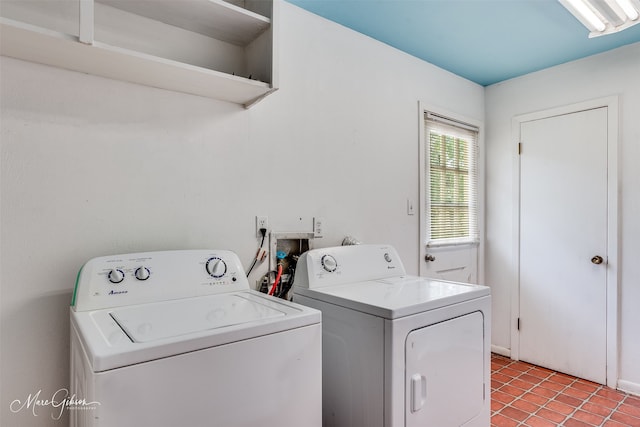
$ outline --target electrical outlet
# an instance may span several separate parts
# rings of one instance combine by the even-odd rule
[[[324,233],[324,227],[323,222],[324,224],[324,219],[320,217],[314,217],[313,219],[313,223],[314,237],[317,238],[322,238]]]
[[[262,236],[260,229],[264,228],[264,229],[268,230],[268,217],[266,216],[256,216],[256,233],[257,237],[261,238]]]

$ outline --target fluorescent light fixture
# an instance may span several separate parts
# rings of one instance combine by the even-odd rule
[[[627,15],[621,6],[620,1],[616,0],[604,0],[602,6],[603,10],[607,8],[614,13],[610,16],[612,17],[611,22],[615,22],[622,23],[627,20]],[[631,5],[627,3],[628,7]]]
[[[564,1],[561,1],[566,8],[568,3],[570,6],[569,10],[575,15],[579,14],[578,18],[584,24],[583,20],[587,21],[589,25],[585,25],[592,31],[596,30],[600,32],[604,31],[606,28],[605,24],[583,0],[566,0],[566,5]]]
[[[638,19],[640,17],[640,13],[629,0],[615,0],[615,1],[622,9],[628,18],[633,21]]]
[[[559,0],[559,2],[573,14],[590,31],[589,36],[590,38],[613,33],[621,31],[634,25],[640,23],[640,0]]]

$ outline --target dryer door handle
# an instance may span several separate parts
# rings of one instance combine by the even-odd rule
[[[422,375],[418,374],[414,374],[411,378],[411,394],[412,398],[411,411],[415,413],[416,412],[422,409],[426,401],[426,377]]]

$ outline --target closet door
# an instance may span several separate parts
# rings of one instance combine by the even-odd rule
[[[606,384],[607,276],[607,106],[520,123],[520,131],[522,148],[520,158],[520,305],[519,356],[521,360],[600,383]]]

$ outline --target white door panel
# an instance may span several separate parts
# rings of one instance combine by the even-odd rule
[[[437,279],[469,283],[478,283],[477,255],[478,251],[476,246],[466,245],[462,246],[454,246],[446,247],[426,248],[426,252],[421,261],[420,276]],[[435,259],[427,261],[424,257],[429,255]]]
[[[604,384],[606,383],[606,291],[607,227],[607,107],[594,109],[521,123],[522,153],[520,157],[521,188],[520,221],[520,359]],[[598,265],[591,262],[593,256],[601,256],[605,262]]]

